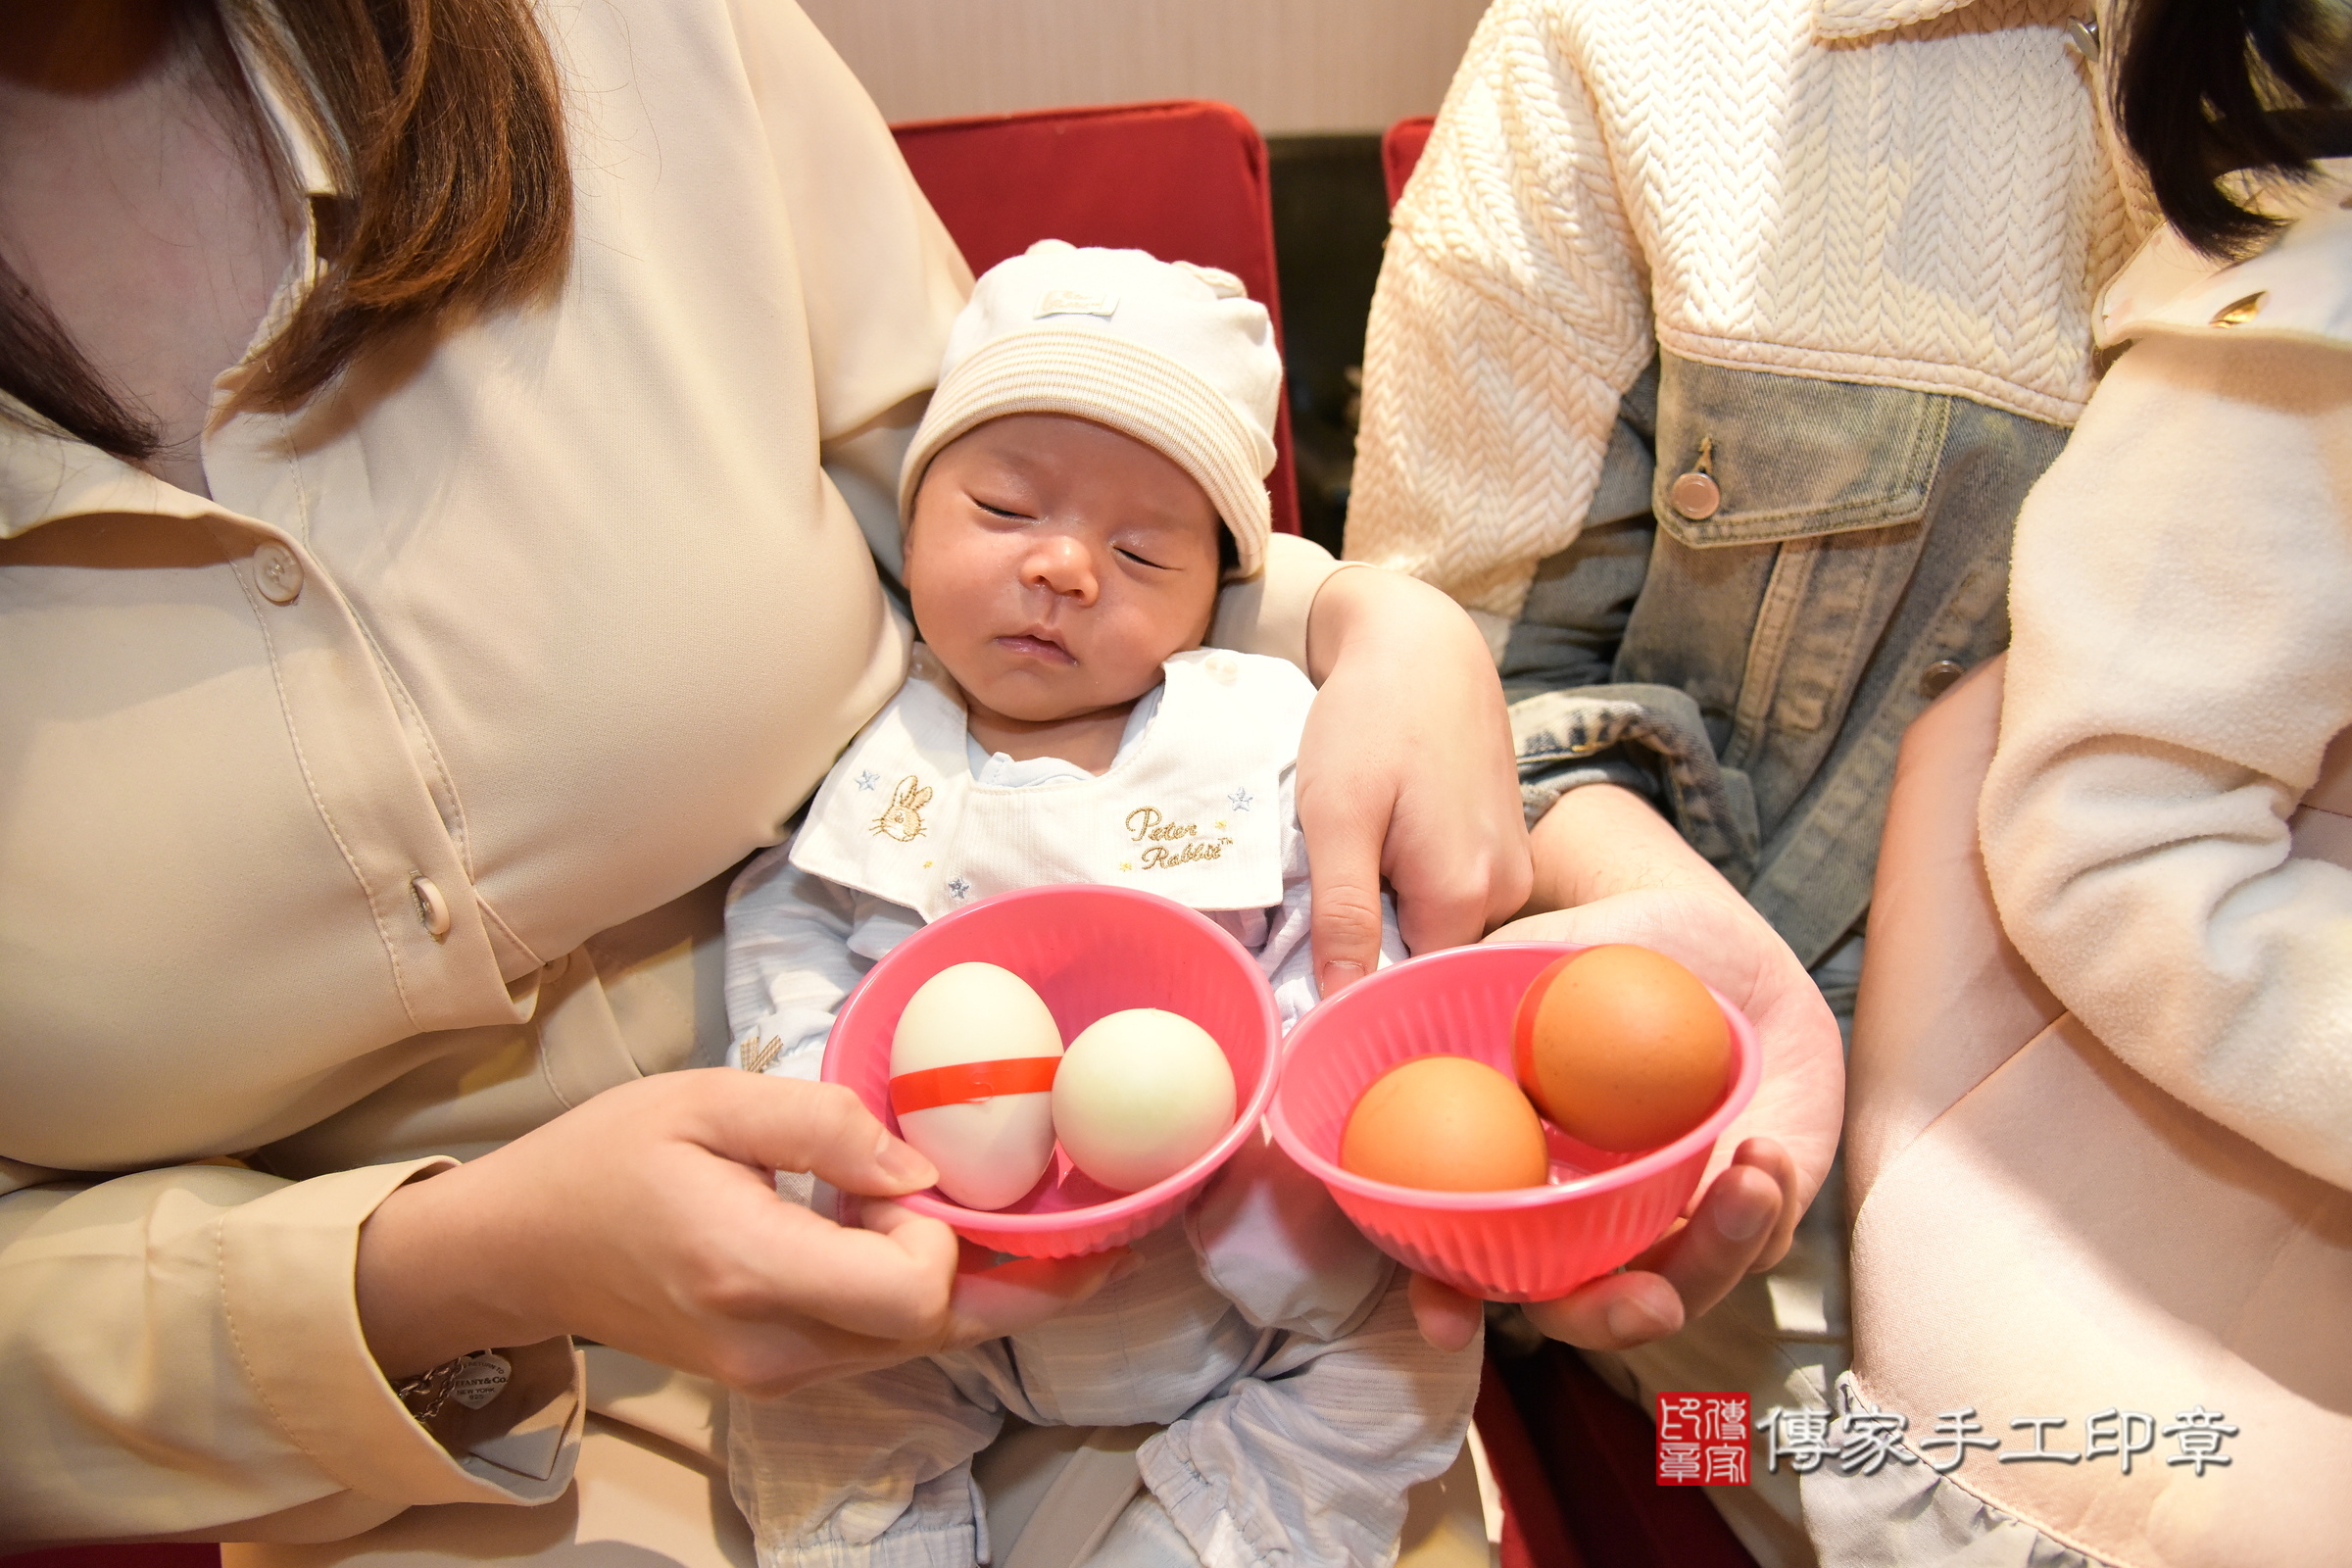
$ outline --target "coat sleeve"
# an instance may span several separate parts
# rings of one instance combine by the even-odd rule
[[[1654,352],[1647,278],[1595,104],[1578,65],[1574,28],[1540,0],[1501,0],[1480,24],[1395,218],[1368,328],[1362,423],[1348,514],[1347,555],[1424,577],[1472,610],[1497,652],[1540,561],[1573,542],[1597,486],[1619,398]]]
[[[2288,821],[2333,737],[2352,724],[2352,359],[2341,344],[2206,334],[2151,337],[2127,352],[2094,397],[2070,445],[2029,498],[2019,518],[2011,600],[2014,636],[2000,739],[1979,816],[1991,887],[2007,932],[2039,975],[2123,1061],[2180,1100],[2323,1180],[2352,1188],[2352,869],[2292,855]]]
[[[505,1350],[516,1373],[507,1391],[445,1445],[410,1418],[367,1349],[351,1290],[360,1224],[391,1190],[454,1162],[422,1159],[292,1183],[230,1165],[179,1167],[97,1180],[39,1180],[0,1198],[0,1402],[10,1415],[9,1458],[0,1468],[0,1539],[13,1543],[177,1535],[203,1539],[324,1541],[366,1529],[414,1503],[549,1501],[566,1487],[583,1409],[568,1341]]]

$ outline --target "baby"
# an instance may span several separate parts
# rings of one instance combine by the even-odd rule
[[[738,1065],[812,1079],[834,1010],[869,965],[919,925],[974,899],[1019,887],[1087,881],[1147,889],[1204,911],[1258,956],[1286,1027],[1314,1004],[1305,858],[1292,778],[1312,686],[1287,662],[1200,649],[1220,583],[1261,568],[1280,368],[1266,313],[1222,271],[1048,241],[989,271],[952,332],[939,386],[905,463],[906,586],[921,640],[908,680],[831,770],[794,840],[747,865],[729,898],[726,986]],[[1143,1486],[1086,1561],[1124,1568],[1387,1564],[1396,1552],[1407,1488],[1444,1472],[1461,1446],[1476,1391],[1479,1347],[1443,1353],[1419,1339],[1405,1298],[1405,1277],[1355,1233],[1322,1191],[1261,1141],[1250,1143],[1178,1224],[1136,1243],[1137,1263],[1089,1300],[1023,1336],[763,1400],[735,1400],[729,1469],[763,1564],[963,1565],[990,1560],[989,1524],[968,1465],[1011,1414],[1036,1425],[1169,1424],[1136,1452]]]

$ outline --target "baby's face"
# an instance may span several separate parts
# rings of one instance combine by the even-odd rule
[[[1061,719],[1132,702],[1158,682],[1161,662],[1204,637],[1218,588],[1221,522],[1205,493],[1177,465],[1148,445],[1083,418],[1022,414],[989,421],[949,444],[931,463],[917,492],[906,541],[906,577],[919,633],[971,699],[1004,718],[1027,721]]]

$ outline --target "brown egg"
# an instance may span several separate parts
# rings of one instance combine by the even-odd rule
[[[1504,1073],[1464,1056],[1433,1055],[1410,1060],[1388,1071],[1366,1089],[1349,1114],[1342,1139],[1339,1164],[1352,1174],[1404,1186],[1448,1191],[1485,1191],[1544,1185],[1549,1159],[1540,1119],[1524,1094]]]
[[[1680,963],[1642,947],[1616,945],[1593,948],[1548,966],[1525,992],[1514,1018],[1514,1058],[1519,1080],[1539,1108],[1562,1130],[1595,1148],[1615,1152],[1646,1150],[1674,1141],[1705,1119],[1725,1092],[1731,1065],[1730,1032],[1722,1011],[1704,986]]]

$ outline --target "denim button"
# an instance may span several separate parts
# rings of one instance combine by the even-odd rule
[[[1721,492],[1716,480],[1706,472],[1687,471],[1675,479],[1669,491],[1669,500],[1677,512],[1687,518],[1695,521],[1707,519],[1715,514],[1721,504]]]
[[[1950,660],[1939,660],[1926,666],[1921,675],[1920,688],[1923,696],[1930,700],[1936,699],[1950,687],[1966,670],[1962,664]]]

